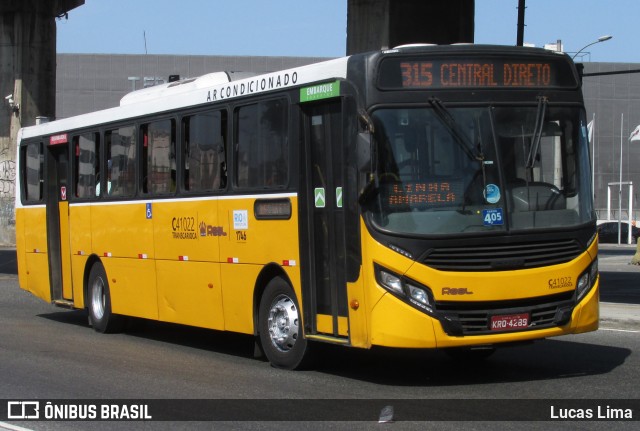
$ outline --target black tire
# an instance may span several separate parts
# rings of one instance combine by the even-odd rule
[[[259,339],[264,353],[273,367],[292,370],[301,368],[308,363],[309,351],[309,343],[304,337],[299,305],[292,289],[286,281],[280,277],[276,277],[267,284],[260,301],[258,319],[258,325]]]
[[[110,333],[121,332],[124,328],[126,321],[124,316],[113,314],[111,310],[111,303],[109,285],[105,270],[101,263],[95,263],[92,267],[89,275],[87,293],[87,302],[89,321],[95,331],[102,333]]]

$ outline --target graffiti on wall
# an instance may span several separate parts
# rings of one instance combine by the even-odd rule
[[[15,187],[15,178],[16,174],[15,161],[11,160],[7,160],[0,163],[0,197],[14,197]]]
[[[0,223],[8,225],[15,225],[15,220],[14,202],[15,190],[16,165],[14,160],[12,160],[7,160],[0,162]]]

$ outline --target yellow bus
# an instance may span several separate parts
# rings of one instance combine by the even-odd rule
[[[322,342],[355,347],[435,348],[478,359],[507,344],[595,330],[599,323],[596,219],[592,203],[587,128],[579,71],[568,56],[534,48],[463,45],[455,46],[410,46],[362,54],[254,77],[221,72],[136,91],[125,96],[118,107],[22,129],[19,134],[16,194],[16,229],[20,287],[57,306],[87,310],[90,324],[98,332],[120,331],[131,316],[253,335],[272,366],[294,369],[305,364],[311,343]]]

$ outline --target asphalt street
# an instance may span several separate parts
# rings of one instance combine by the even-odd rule
[[[12,249],[0,249],[0,279],[12,289],[5,291],[0,340],[4,342],[0,363],[3,370],[2,390],[16,399],[63,399],[72,396],[79,399],[265,399],[274,398],[292,400],[345,398],[350,399],[430,399],[439,400],[525,398],[543,400],[550,397],[566,400],[588,397],[625,400],[637,398],[639,341],[640,323],[640,268],[629,263],[635,251],[633,247],[604,245],[599,256],[601,276],[601,331],[556,338],[498,351],[488,362],[465,367],[440,352],[416,352],[339,350],[330,345],[321,350],[318,369],[293,373],[275,369],[253,358],[251,338],[224,333],[150,322],[140,322],[125,333],[101,336],[89,329],[83,312],[56,309],[17,289],[15,253]],[[201,422],[159,421],[145,423],[128,422],[120,427],[108,422],[19,422],[22,427],[0,422],[0,429],[20,430],[153,429],[239,429],[237,422]],[[243,429],[336,429],[371,429],[372,422],[278,422],[244,421]],[[396,429],[495,429],[496,423],[467,422],[431,423],[405,421],[394,425]],[[498,428],[508,430],[549,430],[548,422],[532,421],[501,422]],[[581,422],[564,429],[611,429],[611,425]],[[632,423],[615,422],[615,429],[635,429]],[[311,412],[318,415],[322,409],[314,404]],[[458,413],[459,406],[453,404],[447,409]],[[399,416],[404,405],[395,404]]]

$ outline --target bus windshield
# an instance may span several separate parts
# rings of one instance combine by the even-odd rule
[[[591,186],[586,122],[582,108],[549,106],[545,98],[540,98],[537,105],[525,106],[447,107],[436,99],[431,99],[429,105],[422,107],[377,109],[373,114],[378,152],[376,175],[378,185],[376,198],[370,201],[371,219],[376,228],[395,233],[414,235],[457,234],[574,227],[589,222],[595,217],[590,198]]]

